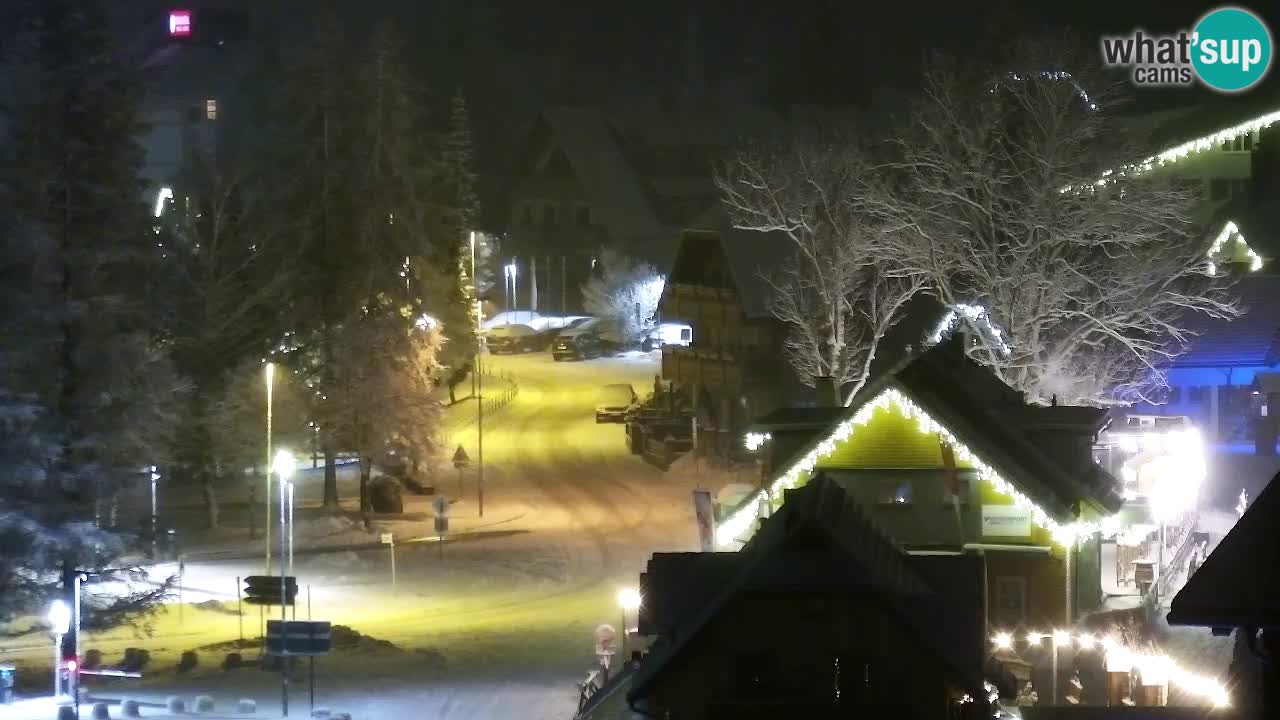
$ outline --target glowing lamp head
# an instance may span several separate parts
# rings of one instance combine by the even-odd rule
[[[1031,645],[1039,645],[1041,641],[1043,636],[1039,634],[1035,633],[1029,633],[1026,638],[1026,641]]]
[[[1071,641],[1071,634],[1067,631],[1062,629],[1053,631],[1053,639],[1056,645],[1069,645]]]
[[[52,632],[59,635],[67,633],[70,627],[71,615],[70,609],[63,600],[58,599],[53,601],[48,611],[47,618],[50,624]]]
[[[1013,645],[1013,638],[1011,634],[1006,632],[996,633],[992,640],[993,645],[998,649],[1010,649]]]
[[[76,673],[78,666],[78,662],[74,659],[69,659],[65,661],[65,666],[68,671],[72,673]]]
[[[284,449],[280,449],[276,454],[273,459],[271,471],[283,480],[287,480],[293,473],[296,468],[296,461],[292,453]]]
[[[617,598],[617,602],[624,610],[633,611],[640,607],[642,599],[640,592],[635,587],[628,587],[618,591]]]

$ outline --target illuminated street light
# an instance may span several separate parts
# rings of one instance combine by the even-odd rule
[[[165,203],[173,198],[173,190],[169,187],[162,187],[157,194],[154,210],[154,217],[159,218],[161,217],[165,208]]]
[[[265,565],[264,574],[271,575],[271,536],[270,527],[272,516],[271,508],[272,486],[271,476],[273,459],[272,450],[272,414],[274,363],[268,362],[265,365],[266,409],[266,470],[265,474],[266,484],[264,499],[265,511],[264,537],[265,545]]]
[[[629,611],[638,611],[642,602],[642,597],[638,589],[629,587],[618,590],[616,598],[622,612],[623,657],[625,663],[628,654],[627,643],[629,634],[627,620]]]
[[[992,640],[993,645],[998,649],[1004,650],[1011,649],[1013,645],[1013,638],[1011,634],[1006,632],[996,633]]]
[[[63,636],[69,631],[71,622],[71,610],[63,600],[57,599],[51,603],[47,616],[51,632],[54,637],[54,661],[53,665],[54,681],[54,697],[61,695],[61,670],[62,660],[61,649]]]

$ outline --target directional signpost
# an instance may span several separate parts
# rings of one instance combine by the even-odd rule
[[[284,713],[287,718],[287,657],[310,657],[310,680],[309,685],[310,703],[314,712],[315,657],[329,654],[332,647],[332,634],[330,621],[302,621],[268,620],[267,625],[267,653],[282,657],[282,675],[284,686]]]

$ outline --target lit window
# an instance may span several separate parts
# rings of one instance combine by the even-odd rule
[[[191,35],[191,11],[178,9],[176,10],[171,10],[169,14],[169,33],[171,37],[187,37]]]
[[[912,484],[910,480],[899,481],[895,480],[885,480],[880,484],[879,504],[884,505],[905,506],[912,504]]]
[[[216,120],[218,113],[218,105],[216,99],[207,99],[205,108],[206,120]]]

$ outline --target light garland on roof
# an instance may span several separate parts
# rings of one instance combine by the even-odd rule
[[[1213,258],[1219,254],[1230,238],[1234,237],[1234,242],[1244,246],[1246,256],[1249,260],[1249,272],[1255,272],[1261,269],[1263,261],[1248,244],[1243,234],[1234,221],[1227,221],[1220,232],[1211,245],[1207,254],[1210,258],[1209,267],[1209,275],[1216,275],[1217,265]]]
[[[950,307],[934,329],[926,339],[926,345],[931,347],[938,344],[958,326],[961,317],[976,325],[990,336],[995,341],[997,350],[1006,357],[1011,354],[1011,350],[1004,338],[1001,330],[990,317],[986,308],[978,305],[960,303]]]
[[[748,500],[717,527],[716,540],[719,546],[728,546],[749,529],[761,506],[771,498],[781,498],[783,492],[796,486],[804,476],[811,472],[821,459],[828,456],[860,426],[866,425],[877,410],[895,407],[904,415],[916,421],[922,433],[938,435],[953,448],[957,460],[971,464],[980,479],[990,482],[998,492],[1012,498],[1014,505],[1028,510],[1035,524],[1049,531],[1054,541],[1064,546],[1072,545],[1078,538],[1100,532],[1111,536],[1120,529],[1117,519],[1113,516],[1100,522],[1077,521],[1060,523],[984,461],[912,400],[896,389],[891,388],[883,391],[858,409],[853,416],[839,423],[831,433],[777,478],[767,490],[763,490]]]
[[[1099,647],[1105,655],[1105,661],[1108,671],[1127,672],[1137,668],[1147,685],[1175,685],[1187,692],[1210,701],[1217,707],[1229,707],[1229,697],[1224,687],[1214,678],[1198,675],[1178,665],[1168,655],[1143,652],[1124,645],[1113,635],[1097,636],[1090,633],[1074,633],[1059,629],[1051,632],[1035,631],[1026,634],[1027,644],[1034,646],[1046,639],[1053,639],[1058,650],[1075,645],[1081,651],[1089,651]],[[998,631],[991,639],[992,645],[998,650],[1011,650],[1013,646],[1012,634]]]

